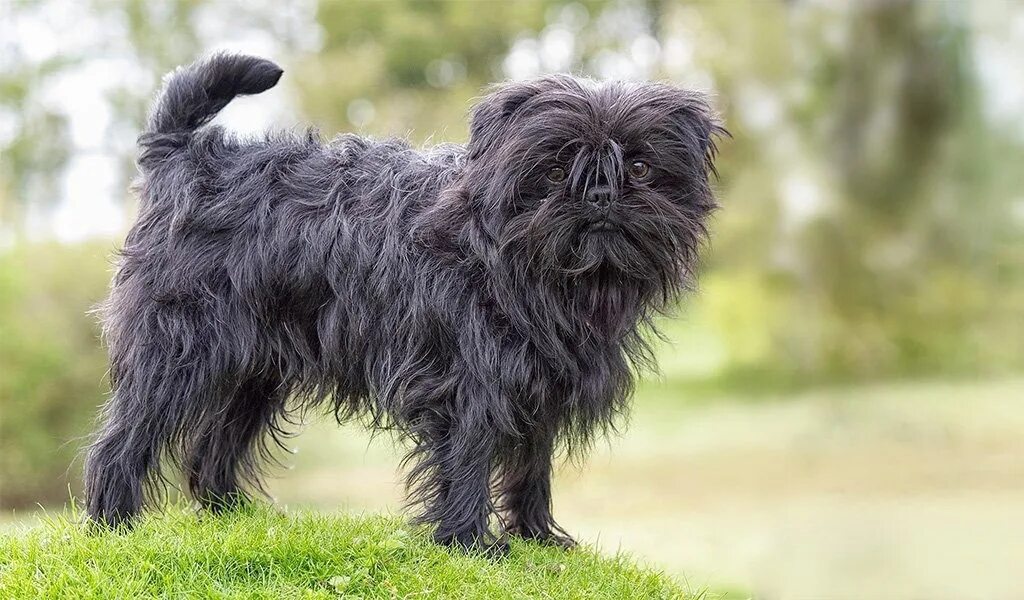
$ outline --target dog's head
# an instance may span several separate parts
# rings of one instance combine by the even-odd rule
[[[621,284],[646,287],[665,296],[685,285],[706,232],[706,219],[715,206],[708,179],[714,171],[715,137],[724,132],[702,95],[663,84],[620,82],[598,83],[565,76],[550,76],[538,80],[505,84],[488,94],[473,110],[464,199],[472,204],[508,260],[524,260],[529,270],[541,277],[570,279],[605,278]]]

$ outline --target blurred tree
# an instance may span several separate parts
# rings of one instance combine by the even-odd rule
[[[158,74],[187,59],[197,46],[192,16],[203,1],[187,0],[153,3],[140,0],[105,1],[93,0],[72,6],[60,0],[38,0],[34,2],[4,3],[4,22],[9,34],[2,49],[5,65],[0,71],[0,107],[7,130],[0,139],[0,223],[10,235],[21,236],[30,208],[42,217],[62,199],[61,179],[71,157],[92,152],[120,157],[125,167],[121,179],[126,182],[130,172],[130,147],[111,142],[125,137],[108,135],[102,139],[90,141],[89,148],[77,147],[69,129],[74,100],[61,93],[72,75],[86,73],[90,64],[101,64],[103,68],[143,69],[153,74],[149,86],[126,73],[122,81],[104,90],[112,107],[108,129],[137,131]],[[67,26],[80,27],[83,34],[74,38],[74,43],[61,44],[60,32],[48,30],[42,39],[26,40],[26,36],[57,19],[84,19],[90,22],[62,22]],[[106,85],[106,80],[98,80],[96,86]],[[22,28],[16,37],[14,27]]]
[[[903,1],[852,5],[841,9],[818,5],[751,3],[742,12],[727,3],[699,11],[679,5],[672,14],[670,35],[687,35],[697,64],[707,65],[722,96],[736,105],[730,160],[726,163],[722,214],[708,294],[712,313],[730,346],[731,368],[776,376],[788,373],[801,379],[860,378],[997,369],[1018,365],[1024,331],[1012,303],[1019,302],[1021,262],[1011,269],[1004,260],[1021,227],[1011,216],[1014,183],[1001,182],[995,166],[1020,153],[1021,144],[983,119],[965,6],[957,3]],[[999,334],[995,322],[1017,335]]]
[[[107,389],[103,376],[106,370],[106,355],[99,343],[99,327],[86,313],[104,297],[109,277],[106,259],[111,250],[109,242],[76,246],[48,245],[24,245],[0,254],[0,447],[0,507],[9,508],[57,504],[69,500],[69,489],[79,489],[79,453]]]
[[[64,198],[63,177],[72,159],[91,155],[112,159],[119,181],[114,189],[125,190],[133,174],[134,142],[161,77],[178,65],[187,64],[223,40],[239,39],[252,30],[274,36],[275,45],[283,47],[300,46],[295,19],[286,17],[295,7],[284,10],[271,4],[225,4],[201,0],[88,0],[72,3],[61,0],[1,3],[0,57],[5,62],[0,72],[0,195],[0,232],[21,237],[31,212],[36,221],[46,222],[52,209]],[[76,140],[71,130],[73,113],[80,119],[99,118],[95,113],[85,117],[78,104],[82,99],[67,95],[69,89],[91,96],[98,93],[107,119],[104,130],[86,140]],[[74,28],[75,36],[64,30]]]
[[[935,317],[926,313],[925,296],[939,291],[927,279],[956,259],[957,252],[932,235],[936,226],[935,193],[951,182],[943,170],[943,142],[976,105],[965,103],[966,81],[971,76],[962,57],[965,34],[959,24],[931,9],[937,5],[904,2],[863,6],[848,19],[847,36],[858,41],[840,52],[823,55],[817,86],[821,104],[833,107],[829,127],[803,127],[811,142],[827,156],[843,195],[835,207],[806,230],[804,283],[814,288],[837,325],[828,333],[819,354],[827,367],[845,371],[876,373],[918,366],[921,336],[931,334],[926,323],[909,322]]]
[[[398,0],[391,2],[362,0],[347,2],[320,2],[316,18],[323,32],[323,46],[317,54],[303,64],[294,80],[299,88],[300,103],[305,113],[330,131],[362,131],[379,135],[410,135],[414,140],[423,141],[428,135],[450,140],[464,140],[467,125],[465,118],[471,100],[487,85],[505,78],[502,65],[515,41],[538,35],[547,25],[588,18],[607,3],[603,0],[572,2],[545,0],[527,0],[519,2],[455,2],[435,0]],[[568,67],[580,64],[574,60]]]
[[[831,107],[830,115],[817,124],[805,120],[800,128],[827,161],[840,193],[834,206],[806,229],[801,240],[804,260],[801,288],[814,291],[816,301],[833,323],[824,329],[818,354],[826,370],[870,376],[976,369],[1008,349],[1004,340],[977,338],[978,328],[1002,295],[1001,283],[975,266],[994,263],[999,230],[1008,222],[1009,196],[987,187],[986,178],[969,174],[995,159],[977,139],[996,140],[1001,135],[983,122],[964,7],[955,3],[908,2],[861,5],[846,18],[845,31],[849,43],[839,52],[824,52],[814,77],[820,105]],[[996,355],[986,351],[985,346],[1000,349]]]
[[[68,123],[65,115],[36,101],[33,96],[38,93],[38,81],[62,70],[69,62],[62,58],[53,58],[34,65],[8,59],[0,72],[0,109],[5,115],[5,123],[11,130],[0,139],[0,234],[16,235],[28,212],[24,199],[32,197],[46,198],[54,204],[60,195],[57,183],[59,174],[66,164],[71,152],[66,144]]]

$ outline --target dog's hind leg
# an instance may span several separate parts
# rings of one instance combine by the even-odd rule
[[[88,450],[85,465],[85,488],[87,513],[93,521],[113,525],[127,522],[139,512],[147,497],[147,492],[160,485],[160,460],[181,430],[181,423],[189,418],[189,407],[202,402],[200,396],[209,389],[209,378],[203,368],[174,368],[178,361],[161,355],[158,344],[141,344],[132,351],[133,359],[116,365],[112,372],[114,393],[104,410],[104,423],[95,441]]]
[[[215,511],[230,509],[246,502],[248,498],[247,484],[263,491],[259,480],[261,459],[269,459],[267,442],[281,434],[278,421],[283,415],[286,390],[273,379],[256,378],[245,381],[221,400],[218,408],[207,412],[197,427],[186,451],[185,468],[189,488],[194,498],[206,508]]]
[[[87,453],[84,476],[87,514],[95,522],[115,526],[128,522],[140,511],[144,501],[144,482],[159,459],[162,442],[143,401],[126,391],[116,392],[107,405],[105,423],[96,440],[90,447]]]
[[[163,457],[179,460],[182,441],[204,407],[212,403],[219,373],[225,368],[213,352],[207,324],[196,318],[196,313],[180,305],[151,303],[148,294],[142,294],[122,281],[113,291],[104,320],[111,359],[110,376],[113,394],[103,411],[103,424],[87,453],[84,474],[87,512],[92,521],[112,525],[130,521],[141,509],[145,502],[162,491],[165,481],[160,472]]]

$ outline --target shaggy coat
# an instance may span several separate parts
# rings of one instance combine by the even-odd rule
[[[139,216],[127,237],[103,316],[113,392],[96,440],[89,450],[85,475],[88,513],[95,520],[113,525],[131,519],[161,486],[161,463],[168,459],[182,471],[192,495],[208,508],[224,508],[246,498],[293,411],[328,404],[340,421],[362,417],[371,428],[395,430],[409,441],[408,497],[440,543],[505,549],[489,528],[496,515],[504,533],[565,545],[573,542],[551,518],[551,460],[558,448],[580,449],[627,407],[636,368],[651,361],[644,335],[655,313],[669,307],[690,284],[707,217],[715,206],[708,180],[720,127],[702,95],[655,83],[593,82],[562,75],[498,86],[473,109],[469,144],[415,150],[402,140],[374,140],[348,134],[325,143],[316,135],[274,134],[258,140],[240,140],[207,122],[236,95],[259,93],[275,85],[283,72],[271,62],[248,56],[218,55],[172,73],[140,139]]]

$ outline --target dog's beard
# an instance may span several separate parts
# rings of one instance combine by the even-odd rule
[[[559,198],[547,199],[509,219],[504,228],[503,250],[506,256],[524,257],[529,271],[541,279],[583,282],[597,279],[608,285],[631,286],[648,295],[656,295],[665,302],[688,285],[699,247],[706,235],[704,219],[708,210],[673,201],[657,193],[636,192],[625,198],[611,212],[605,228],[595,226],[594,219],[573,202]]]

